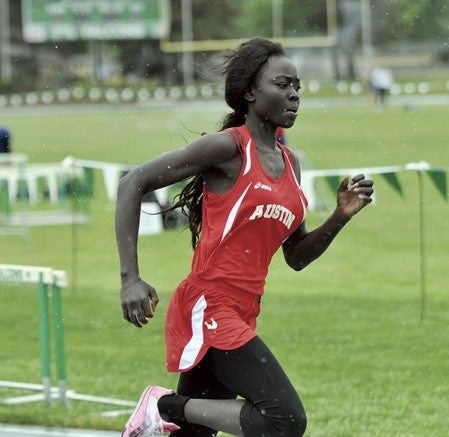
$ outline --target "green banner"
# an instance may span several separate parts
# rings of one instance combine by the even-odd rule
[[[330,188],[332,192],[336,193],[340,185],[342,178],[339,176],[325,176],[324,178]]]
[[[422,173],[426,173],[444,200],[448,200],[447,177],[447,169],[442,167],[433,167],[429,164],[425,163],[425,165],[420,163],[416,164],[412,163],[405,166],[405,170],[415,170]],[[382,168],[383,171],[378,172],[379,175],[383,177],[390,187],[394,189],[399,195],[403,196],[404,192],[398,177],[398,172],[394,171],[386,171]],[[332,192],[336,192],[338,188],[342,178],[335,175],[327,175],[323,177],[326,182],[332,191]]]
[[[431,169],[426,172],[445,201],[446,200],[447,200],[448,195],[447,188],[447,180],[446,171],[445,169],[435,168],[431,168]]]
[[[23,36],[26,42],[37,43],[51,41],[143,39],[148,38],[158,39],[167,36],[169,28],[169,17],[167,1],[161,0],[69,0],[22,0]]]
[[[403,192],[402,187],[396,174],[397,173],[381,173],[381,174],[390,186],[402,196],[403,196]]]

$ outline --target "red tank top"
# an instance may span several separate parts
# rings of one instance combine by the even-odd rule
[[[286,147],[279,143],[284,159],[285,169],[282,175],[276,179],[267,174],[258,160],[255,142],[245,125],[239,127],[227,129],[234,139],[242,154],[243,164],[239,177],[233,187],[224,196],[209,192],[204,187],[202,213],[202,228],[199,242],[194,254],[192,265],[192,276],[217,288],[236,290],[262,296],[270,262],[274,254],[281,245],[300,225],[304,220],[307,201],[296,179],[292,162]]]

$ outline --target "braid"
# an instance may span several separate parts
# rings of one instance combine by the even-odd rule
[[[236,127],[245,124],[246,118],[246,112],[235,111],[226,115],[223,120],[222,125],[222,129],[226,129],[230,127]]]
[[[190,179],[189,181],[179,194],[175,195],[175,203],[167,210],[170,211],[179,208],[183,214],[188,218],[188,226],[191,233],[191,239],[192,249],[196,248],[201,230],[202,220],[202,208],[203,188],[204,182],[203,177],[199,174]]]

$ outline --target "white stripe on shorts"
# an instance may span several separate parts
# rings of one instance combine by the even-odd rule
[[[193,365],[204,343],[203,330],[204,312],[207,307],[207,303],[203,294],[195,304],[192,310],[191,320],[192,332],[192,336],[191,338],[185,347],[181,356],[178,368],[181,370],[186,369]]]

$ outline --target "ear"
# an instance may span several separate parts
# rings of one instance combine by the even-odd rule
[[[244,98],[249,102],[253,102],[255,101],[255,97],[252,89],[251,89],[244,94]]]

